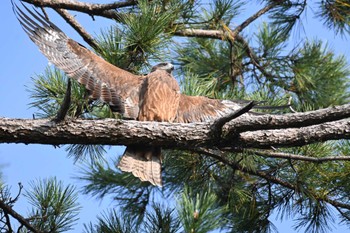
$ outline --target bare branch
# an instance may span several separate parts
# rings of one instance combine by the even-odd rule
[[[174,35],[178,36],[187,37],[192,37],[207,38],[224,40],[228,37],[230,33],[229,32],[225,32],[221,30],[213,30],[195,29],[181,29],[174,32]]]
[[[22,224],[29,230],[35,233],[39,233],[42,232],[36,229],[22,216],[15,211],[9,206],[5,204],[1,199],[0,202],[0,207],[5,213],[10,215],[17,220]]]
[[[253,108],[253,106],[256,104],[253,100],[246,105],[230,114],[226,116],[221,117],[217,119],[212,123],[211,128],[211,133],[214,137],[219,138],[221,135],[222,131],[222,127],[228,122],[246,113]]]
[[[66,92],[62,103],[54,120],[56,123],[60,122],[64,120],[69,109],[69,108],[71,101],[71,79],[68,79],[67,84]]]
[[[305,161],[319,163],[327,162],[332,161],[350,161],[350,156],[337,156],[317,157],[312,157],[294,154],[288,153],[269,151],[265,151],[259,150],[259,151],[247,149],[245,151],[256,154],[256,155],[266,157],[273,158],[277,158],[288,159]]]
[[[313,125],[320,124],[327,122],[340,120],[350,117],[350,104],[346,104],[344,105],[331,107],[323,109],[312,111],[306,112],[294,113],[279,115],[264,115],[251,117],[247,116],[236,120],[235,119],[228,123],[228,125],[234,125],[235,129],[239,132],[243,132],[248,130],[252,131],[253,130],[274,129],[302,127]]]
[[[8,228],[8,232],[13,232],[13,230],[11,224],[10,218],[8,213],[5,211],[4,210],[5,214],[4,212],[5,216],[5,220],[6,218],[5,223]]]
[[[232,31],[232,38],[235,39],[238,34],[245,28],[254,21],[261,16],[273,8],[280,3],[277,1],[276,1],[269,5],[268,5],[261,9],[257,12],[251,16],[238,26]]]
[[[120,14],[114,9],[121,8],[135,5],[137,1],[131,0],[122,2],[118,2],[107,4],[99,4],[87,3],[78,1],[60,0],[50,1],[52,0],[22,0],[25,2],[30,3],[36,6],[45,7],[49,7],[55,9],[61,9],[72,10],[82,12],[91,15],[100,16],[120,21]]]
[[[67,0],[54,0],[56,1],[48,0],[22,0],[22,1],[33,4],[33,5],[46,7],[57,8],[72,10],[84,12],[90,14],[94,12],[99,12],[109,10],[114,10],[118,8],[121,8],[136,5],[137,1],[131,0],[129,0],[117,2],[105,4],[88,3],[84,2]]]
[[[238,145],[244,148],[271,148],[271,146],[278,147],[285,147],[300,146],[317,142],[323,142],[329,140],[346,139],[350,139],[350,121],[346,120],[341,120],[337,121],[331,122],[299,128],[291,128],[275,130],[269,130],[249,131],[241,133],[237,141]]]
[[[312,119],[310,116],[314,114],[314,119],[325,121],[315,113],[333,112],[333,108],[303,114],[310,119],[308,119],[311,126],[299,128],[285,128],[291,125],[288,120],[293,119],[297,119],[292,125],[302,124],[302,113],[282,115],[248,116],[238,118],[225,125],[224,130],[224,135],[240,135],[230,138],[228,137],[218,140],[211,135],[211,123],[193,123],[187,124],[160,122],[151,122],[127,121],[111,119],[97,120],[77,120],[64,122],[57,124],[47,119],[33,120],[28,120],[0,118],[0,143],[33,143],[57,145],[58,144],[91,144],[114,145],[148,144],[156,146],[161,146],[165,148],[175,148],[191,150],[196,147],[200,146],[207,147],[211,145],[219,148],[230,147],[234,146],[240,148],[256,148],[287,147],[304,145],[328,140],[345,139],[350,139],[350,122],[347,120],[342,120],[319,124],[314,120],[317,125],[312,125]],[[277,126],[283,129],[267,130],[257,130],[257,127],[266,128],[266,126],[262,126],[260,120],[267,120],[269,127],[273,128]]]
[[[79,34],[84,40],[87,43],[92,47],[95,49],[98,49],[98,45],[91,35],[80,25],[72,15],[71,16],[67,10],[60,9],[58,8],[54,10],[61,15],[61,17],[65,19],[67,23],[71,25]]]

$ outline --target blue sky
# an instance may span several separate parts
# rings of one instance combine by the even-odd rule
[[[0,39],[0,50],[2,53],[2,57],[0,61],[0,117],[19,118],[32,118],[35,109],[28,108],[28,103],[30,103],[29,94],[25,89],[31,85],[31,77],[42,72],[48,63],[46,58],[41,54],[35,45],[31,42],[18,23],[12,11],[10,0],[6,0],[1,2],[0,13],[1,34]],[[4,174],[5,182],[11,186],[13,195],[17,195],[19,181],[26,187],[28,187],[28,182],[35,179],[56,176],[59,180],[63,180],[67,184],[74,184],[81,188],[81,183],[75,179],[79,170],[76,164],[74,165],[72,159],[67,158],[64,148],[56,149],[51,146],[45,145],[0,144],[0,166]],[[318,35],[318,38],[328,42],[329,46],[334,49],[336,53],[343,54],[349,57],[350,53],[350,47],[347,40],[335,35],[331,32],[323,28],[322,25],[311,17],[313,13],[311,9],[308,12],[308,19],[305,25],[305,34],[302,30],[297,39],[301,40],[305,37],[314,38]],[[82,227],[82,223],[87,223],[94,220],[96,216],[112,204],[110,199],[101,201],[89,196],[81,196],[80,201],[83,205],[82,213],[80,216],[79,224],[74,232],[78,232]],[[87,16],[78,15],[78,20],[93,35],[113,22],[96,17],[96,22]],[[52,21],[62,29],[67,35],[83,44],[84,43],[74,30],[69,27],[54,11],[48,11]],[[273,216],[271,219],[276,225],[280,232],[293,232],[292,227],[293,223],[290,221],[279,222]],[[23,196],[18,203],[13,208],[20,213],[25,214],[29,211],[29,205],[26,205],[26,201]],[[122,149],[114,147],[109,151],[107,156],[115,156],[122,153]],[[336,225],[337,232],[350,232],[345,226],[340,227]],[[257,28],[253,26],[248,28],[248,32],[253,32]],[[96,2],[110,2],[101,0]]]

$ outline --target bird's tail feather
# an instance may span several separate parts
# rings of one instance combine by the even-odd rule
[[[134,176],[139,178],[142,181],[147,181],[154,185],[158,186],[162,186],[161,171],[161,148],[157,147],[148,147],[134,146],[130,146],[126,148],[126,149],[118,165],[119,169],[125,172],[131,172]]]

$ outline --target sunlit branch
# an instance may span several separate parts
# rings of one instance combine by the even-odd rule
[[[114,10],[120,8],[136,5],[137,1],[132,0],[120,1],[117,2],[104,4],[90,3],[78,1],[64,0],[54,0],[56,1],[48,0],[21,0],[29,3],[39,6],[55,8],[59,8],[71,10],[79,11],[91,14],[91,13],[95,12],[99,12],[109,10]]]
[[[107,4],[99,4],[87,3],[78,1],[58,0],[53,1],[49,0],[22,0],[25,2],[30,3],[36,6],[49,7],[55,9],[61,9],[72,10],[82,12],[91,15],[100,16],[120,21],[120,15],[115,9],[132,6],[136,4],[137,1],[129,0],[131,1],[118,2]]]

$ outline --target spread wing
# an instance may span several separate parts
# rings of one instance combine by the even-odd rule
[[[204,122],[211,121],[215,119],[226,115],[242,107],[243,106],[233,101],[227,100],[212,99],[202,96],[189,96],[182,94],[180,95],[179,106],[175,122],[183,123],[198,122]]]
[[[47,57],[49,61],[62,70],[71,78],[75,79],[88,89],[93,99],[99,99],[111,105],[112,109],[121,113],[127,118],[136,119],[139,109],[138,105],[139,99],[139,94],[143,78],[121,69],[107,62],[95,54],[68,37],[56,26],[37,11],[35,9],[31,10],[22,3],[24,8],[23,10],[12,2],[14,11],[23,29],[34,43],[38,46],[40,51]]]

